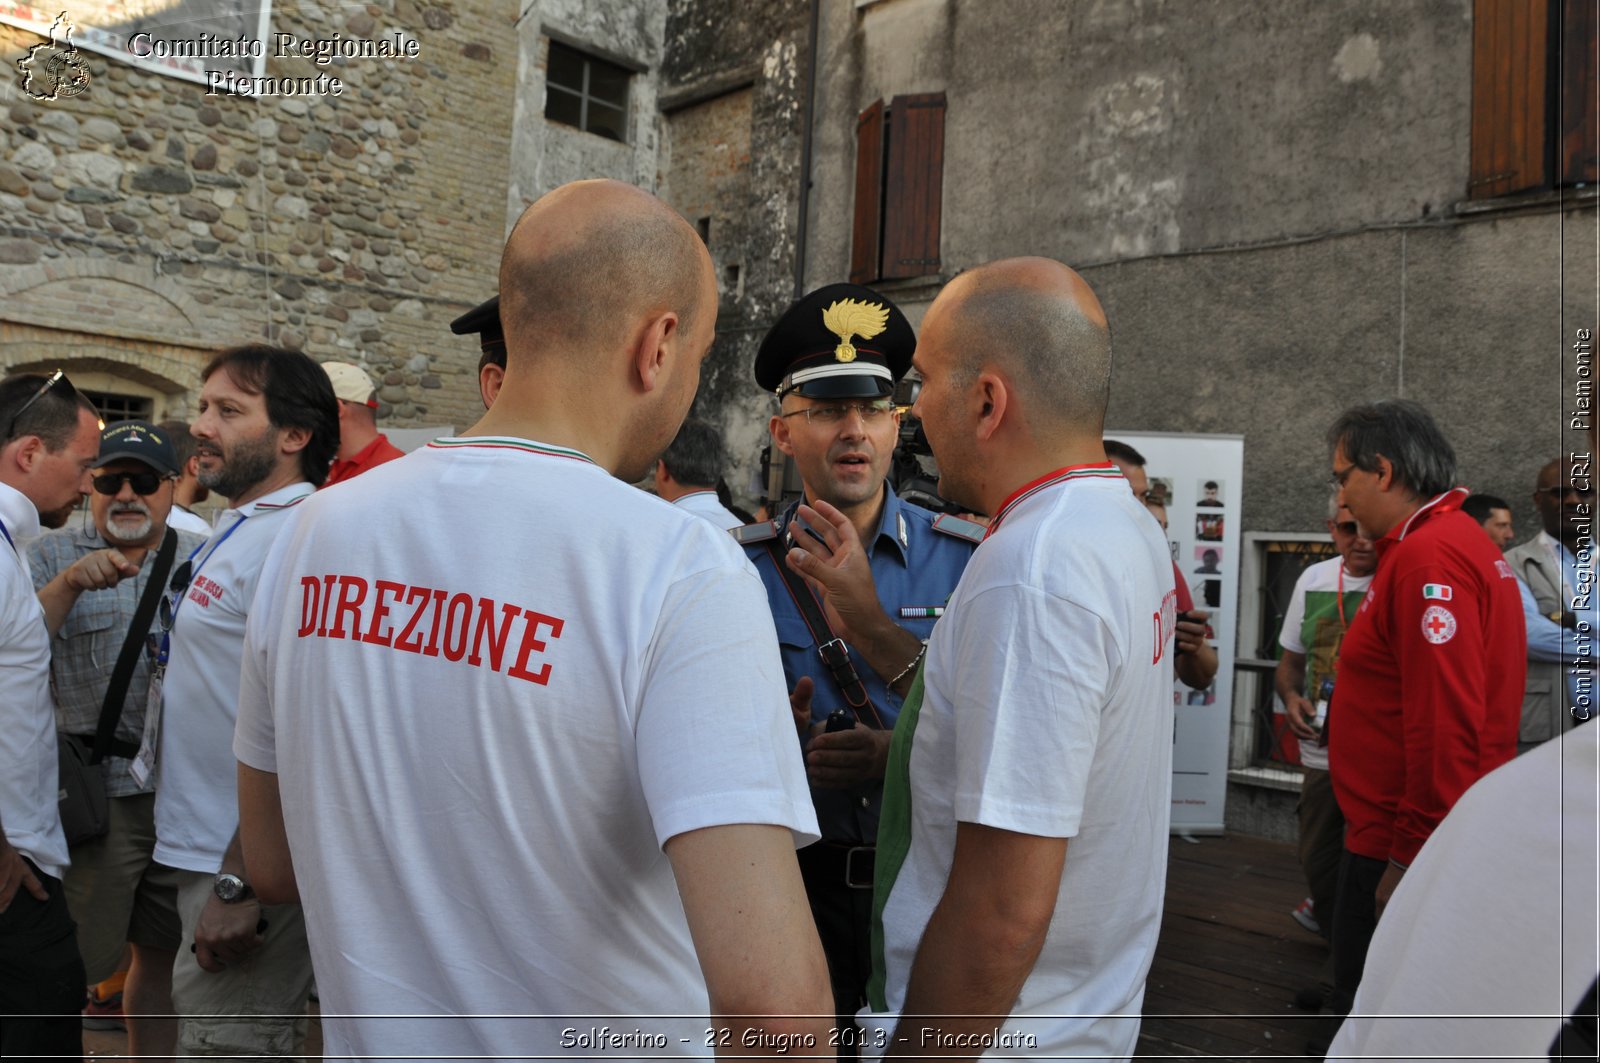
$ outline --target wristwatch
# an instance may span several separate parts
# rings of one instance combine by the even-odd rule
[[[229,873],[218,873],[214,882],[214,895],[225,904],[234,904],[255,898],[254,890],[239,876]]]

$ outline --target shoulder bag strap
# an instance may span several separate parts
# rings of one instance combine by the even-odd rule
[[[817,648],[819,655],[849,706],[860,720],[864,711],[871,719],[861,721],[883,730],[883,721],[872,704],[864,684],[851,661],[847,645],[834,633],[821,607],[802,578],[788,567],[776,539],[765,544],[769,555],[786,588],[796,604]]]
[[[177,550],[177,534],[169,527],[153,564],[149,579],[138,605],[112,673],[95,734],[90,763],[97,764],[110,754],[132,757],[138,750],[131,743],[119,742],[114,737],[134,668],[148,638],[150,626],[160,599],[166,591],[166,582]]]

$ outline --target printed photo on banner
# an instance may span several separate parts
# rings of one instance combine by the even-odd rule
[[[1196,519],[1196,538],[1201,541],[1208,542],[1221,542],[1224,537],[1224,517],[1219,514],[1197,514]]]
[[[1198,500],[1195,505],[1200,508],[1223,508],[1225,504],[1221,497],[1224,481],[1210,478],[1199,480],[1197,487]]]
[[[1194,548],[1194,557],[1199,564],[1192,570],[1197,574],[1220,574],[1220,567],[1224,549],[1220,546],[1199,546]]]

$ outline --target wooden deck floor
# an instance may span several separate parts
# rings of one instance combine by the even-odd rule
[[[1163,927],[1147,988],[1144,1020],[1138,1050],[1139,1059],[1186,1057],[1237,1058],[1271,1056],[1298,1058],[1317,1021],[1293,1008],[1290,1002],[1296,990],[1316,983],[1327,951],[1319,939],[1300,928],[1288,914],[1306,890],[1291,846],[1240,836],[1224,838],[1172,839]],[[125,1034],[85,1032],[85,1054],[104,1057],[126,1053]],[[320,1031],[314,1031],[312,1050],[320,1049]]]
[[[1172,840],[1162,930],[1148,982],[1138,1057],[1298,1057],[1320,1021],[1291,1006],[1295,991],[1317,983],[1327,952],[1322,940],[1302,929],[1288,914],[1305,894],[1305,885],[1292,846],[1240,836]]]

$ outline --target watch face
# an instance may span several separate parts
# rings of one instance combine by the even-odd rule
[[[229,874],[219,874],[215,880],[214,891],[219,898],[227,904],[241,899],[244,895],[246,890],[245,882],[237,876]]]

